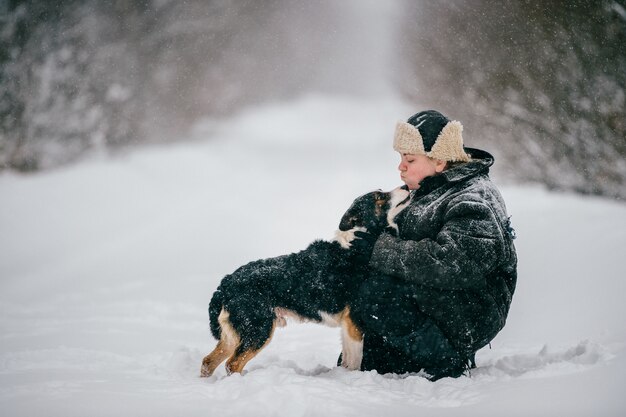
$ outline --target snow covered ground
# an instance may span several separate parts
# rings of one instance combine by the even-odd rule
[[[500,184],[518,233],[519,281],[507,328],[477,356],[478,367],[471,376],[430,382],[418,376],[380,375],[374,372],[350,372],[334,366],[340,347],[338,330],[309,324],[292,324],[276,332],[273,343],[248,365],[246,374],[226,377],[222,367],[209,379],[198,378],[201,358],[213,348],[206,310],[211,295],[222,276],[249,260],[300,250],[315,238],[331,238],[342,213],[356,196],[375,188],[390,189],[399,184],[391,142],[394,123],[418,110],[393,100],[364,100],[310,96],[297,101],[247,110],[225,123],[207,121],[196,126],[192,140],[184,144],[140,149],[113,159],[97,158],[55,171],[29,176],[0,174],[0,414],[4,416],[375,416],[379,415],[478,416],[621,416],[626,415],[626,318],[624,256],[626,245],[626,205],[601,199],[546,192],[539,188]]]

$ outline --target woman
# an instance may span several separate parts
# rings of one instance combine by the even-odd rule
[[[473,364],[475,352],[489,343],[504,326],[515,287],[517,258],[513,242],[514,236],[502,197],[487,175],[494,158],[485,151],[463,147],[462,124],[450,120],[438,112],[430,110],[418,113],[396,127],[393,147],[402,156],[399,167],[401,179],[411,191],[411,203],[396,217],[399,233],[384,233],[378,237],[359,231],[351,249],[353,255],[359,262],[368,262],[372,273],[362,286],[355,313],[365,333],[362,370],[376,370],[381,373],[424,372],[433,380],[448,376],[458,377]]]

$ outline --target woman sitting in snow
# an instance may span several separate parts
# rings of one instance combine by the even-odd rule
[[[418,113],[396,127],[394,149],[402,155],[399,167],[402,180],[411,191],[411,203],[395,219],[399,229],[397,235],[391,231],[378,237],[359,231],[351,249],[356,260],[370,265],[372,273],[362,286],[355,313],[365,334],[362,370],[376,370],[380,373],[424,372],[433,380],[448,376],[457,378],[473,365],[475,352],[489,343],[504,326],[515,287],[517,258],[513,242],[514,236],[502,197],[487,174],[494,158],[485,151],[463,147],[462,124],[432,110]]]

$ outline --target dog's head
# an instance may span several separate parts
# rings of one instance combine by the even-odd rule
[[[336,234],[336,239],[343,247],[349,247],[351,242],[354,238],[354,232],[358,230],[367,231],[373,234],[378,235],[388,226],[398,229],[393,220],[398,213],[409,203],[409,191],[404,187],[399,187],[389,192],[384,192],[379,190],[368,193],[357,198],[345,213],[342,218],[339,225],[339,229]]]

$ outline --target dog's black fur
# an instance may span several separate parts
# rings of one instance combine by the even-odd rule
[[[201,374],[208,377],[222,361],[228,358],[227,367],[228,373],[241,371],[247,362],[268,343],[276,326],[284,324],[284,316],[295,316],[306,321],[323,322],[324,318],[321,313],[334,318],[337,325],[348,326],[348,331],[356,341],[363,337],[349,314],[349,307],[368,266],[353,262],[349,248],[349,241],[353,236],[350,231],[366,229],[370,233],[377,235],[388,225],[387,215],[392,201],[392,193],[396,193],[393,202],[397,203],[398,193],[409,193],[404,189],[397,189],[391,192],[375,191],[357,198],[341,219],[338,235],[343,234],[343,242],[318,240],[309,245],[305,250],[287,255],[251,262],[241,267],[223,279],[210,301],[209,310],[211,333],[219,341],[214,351],[204,359]]]

